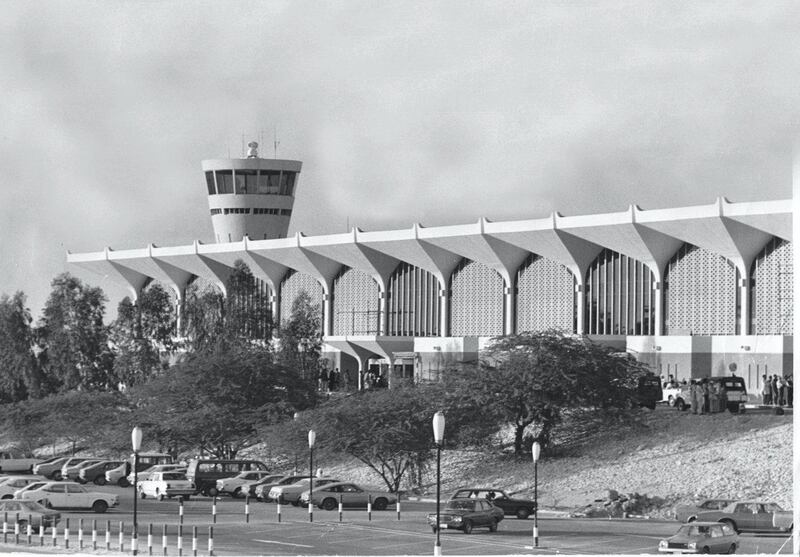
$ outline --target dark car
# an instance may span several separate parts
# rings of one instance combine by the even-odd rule
[[[695,520],[699,521],[728,523],[736,532],[760,532],[781,531],[791,527],[791,511],[784,511],[780,506],[773,502],[753,501],[737,501],[720,510],[705,511],[697,513]]]
[[[694,522],[680,527],[677,533],[671,537],[660,541],[658,548],[659,552],[667,553],[734,554],[739,546],[739,538],[735,530],[730,524],[714,522]]]
[[[490,488],[459,488],[451,497],[451,499],[461,498],[484,499],[488,500],[494,505],[502,509],[505,515],[511,515],[515,516],[519,519],[526,519],[533,514],[537,504],[533,500],[519,497],[514,497],[502,489]]]
[[[92,482],[97,485],[101,486],[106,484],[106,479],[105,475],[106,471],[119,467],[124,462],[120,460],[104,460],[97,463],[81,468],[78,473],[78,477],[77,481],[80,483],[87,483]]]
[[[435,533],[439,528],[461,530],[466,534],[471,533],[474,527],[488,527],[491,532],[496,532],[499,523],[504,517],[504,511],[485,499],[459,498],[449,500],[445,508],[439,513],[438,522],[436,513],[428,514],[427,521]]]
[[[20,531],[24,531],[29,523],[33,529],[38,530],[40,525],[46,529],[55,526],[59,523],[61,515],[60,512],[46,508],[38,502],[25,500],[10,499],[0,502],[0,515],[7,516],[11,524],[16,522],[20,527]]]
[[[677,521],[684,522],[694,521],[697,517],[697,513],[712,510],[721,510],[736,500],[732,499],[719,499],[707,499],[695,504],[682,504],[676,505],[673,511]]]

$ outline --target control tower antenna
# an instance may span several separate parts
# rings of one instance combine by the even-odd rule
[[[243,132],[241,135],[241,157],[244,158],[245,156],[245,135]]]
[[[277,138],[277,126],[274,126],[274,158],[277,159],[277,153],[278,147],[280,143]]]

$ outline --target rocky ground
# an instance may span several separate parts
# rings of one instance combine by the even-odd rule
[[[622,494],[639,493],[646,502],[644,513],[654,517],[667,517],[674,504],[708,497],[759,498],[774,501],[787,509],[792,508],[792,414],[777,416],[770,412],[749,411],[740,415],[725,413],[701,416],[660,406],[654,411],[643,410],[634,422],[623,427],[600,427],[560,456],[541,457],[538,472],[539,499],[543,507],[574,510],[605,496],[608,490],[615,490]],[[442,460],[443,490],[446,494],[460,485],[497,486],[514,492],[533,493],[533,466],[529,459],[524,461],[504,452],[489,453],[461,451],[444,451]],[[356,462],[342,462],[324,469],[326,473],[345,475],[349,478],[375,485],[382,483],[378,475]],[[422,496],[434,493],[435,470],[428,470],[423,479]]]

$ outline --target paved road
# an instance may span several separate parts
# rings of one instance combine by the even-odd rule
[[[307,509],[283,506],[279,524],[275,505],[251,501],[249,523],[245,523],[244,501],[223,498],[217,502],[216,524],[212,518],[212,501],[208,498],[194,498],[184,504],[183,555],[192,555],[192,531],[195,526],[198,531],[197,549],[200,555],[208,555],[208,528],[214,527],[214,552],[218,555],[397,555],[432,555],[435,538],[425,520],[426,513],[434,510],[434,504],[425,502],[403,502],[400,521],[394,509],[374,513],[370,522],[365,510],[345,510],[342,523],[335,511],[314,510],[314,523],[309,523]],[[495,534],[479,528],[469,535],[454,531],[442,531],[440,537],[444,555],[561,554],[630,554],[657,553],[657,541],[676,532],[677,523],[660,521],[555,518],[543,514],[539,521],[539,548],[532,549],[532,520],[505,519]],[[148,499],[138,501],[139,543],[141,555],[147,555],[147,533],[149,523],[154,525],[154,555],[162,555],[162,525],[167,524],[168,555],[177,555],[176,538],[180,504],[175,500],[159,501]],[[129,552],[133,502],[132,489],[106,488],[121,495],[121,506],[103,514],[68,512],[62,514],[70,519],[71,547],[77,547],[76,531],[79,517],[85,522],[84,547],[91,547],[91,521],[97,520],[99,545],[104,548],[106,520],[112,520],[111,548],[117,550],[119,522],[125,522],[125,550]],[[791,542],[785,544],[787,535],[758,535],[746,534],[741,537],[741,553],[777,553],[790,554]],[[57,543],[63,549],[63,523]],[[53,545],[49,531],[44,542]],[[4,551],[13,551],[14,545],[5,545]]]

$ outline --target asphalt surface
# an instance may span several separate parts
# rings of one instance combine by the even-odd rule
[[[433,553],[436,536],[427,525],[426,514],[434,511],[435,504],[429,501],[402,501],[400,521],[394,506],[385,511],[374,511],[370,521],[365,510],[345,510],[340,523],[338,512],[314,509],[313,522],[309,522],[307,509],[283,505],[279,523],[276,504],[251,501],[249,505],[249,522],[246,522],[245,501],[225,497],[217,500],[216,517],[212,514],[212,498],[199,497],[186,502],[183,507],[182,555],[193,555],[193,530],[197,530],[196,547],[198,555],[209,555],[209,528],[213,528],[213,553],[218,555],[429,555]],[[659,540],[674,534],[678,527],[676,522],[627,519],[570,519],[559,513],[544,512],[540,513],[538,547],[533,548],[533,519],[518,520],[510,516],[500,523],[498,532],[492,534],[486,529],[476,529],[469,536],[457,531],[440,531],[440,541],[443,555],[569,554],[656,554]],[[111,522],[111,552],[119,552],[119,525],[123,522],[124,538],[123,552],[130,554],[133,508],[133,490],[114,487],[97,488],[121,494],[121,505],[103,514],[63,511],[54,549],[50,530],[44,536],[45,550],[40,549],[38,533],[34,533],[31,547],[23,531],[19,545],[14,544],[13,527],[0,552],[70,552],[79,550],[78,523],[83,518],[83,553],[92,552],[92,522],[97,521],[98,553],[105,553],[105,533],[107,521]],[[153,524],[152,555],[163,555],[163,526],[167,525],[167,555],[178,555],[177,535],[180,518],[180,503],[175,500],[138,499],[139,555],[149,555],[148,529]],[[791,553],[791,542],[786,534],[743,534],[739,553]],[[70,548],[65,549],[64,532],[65,518],[70,518]]]

